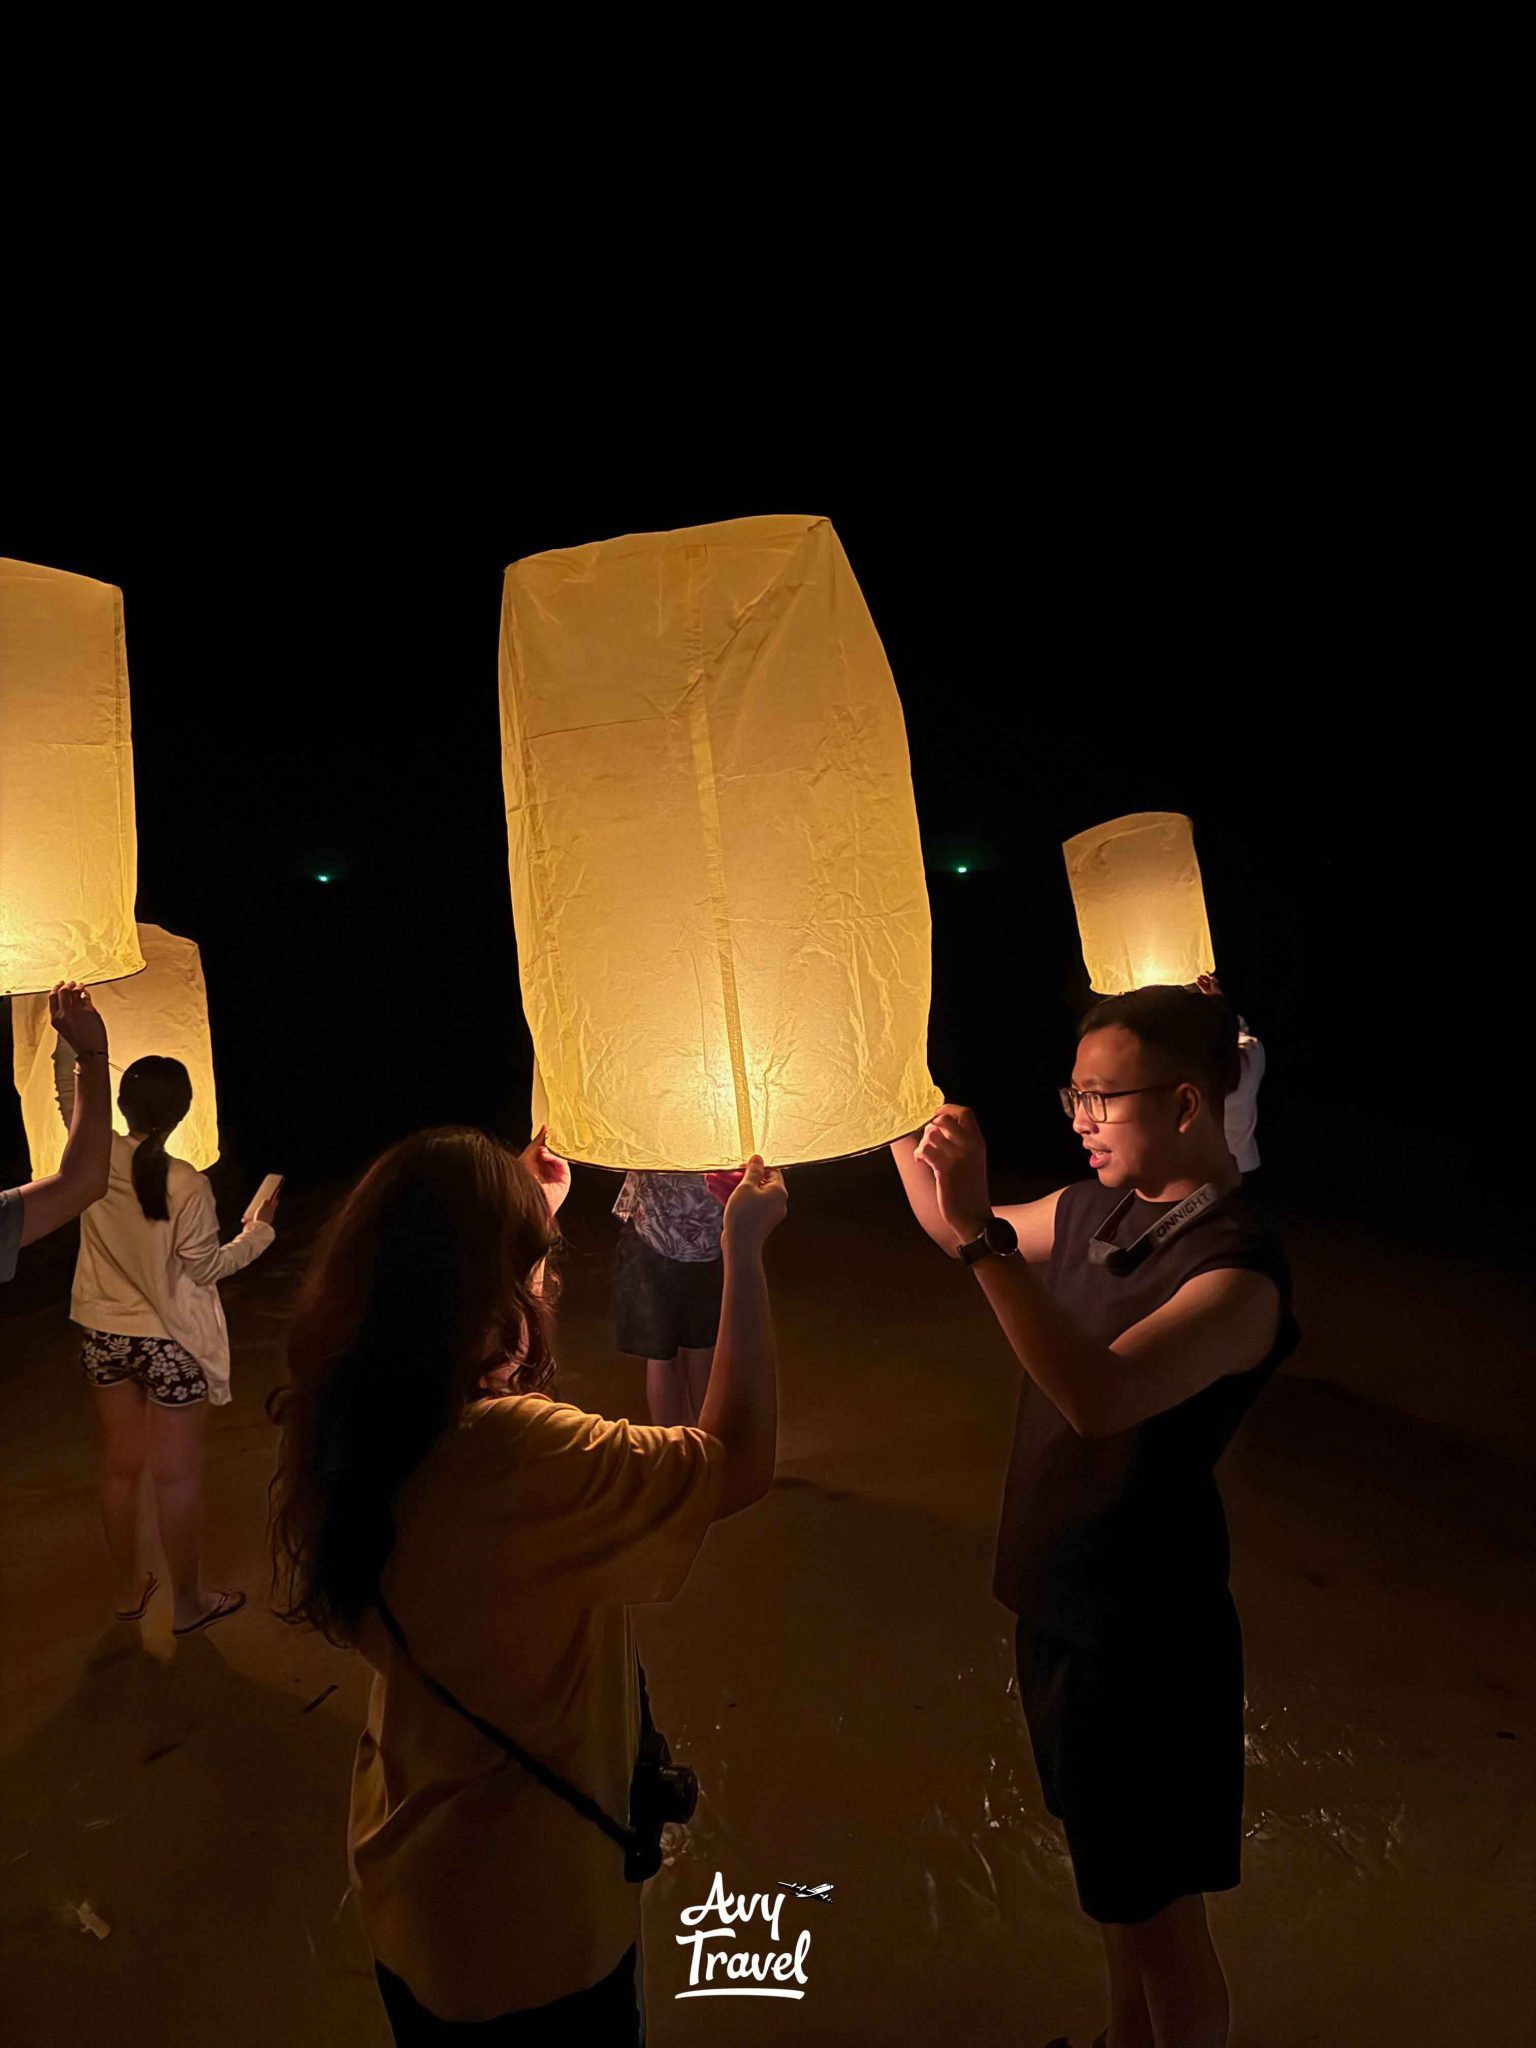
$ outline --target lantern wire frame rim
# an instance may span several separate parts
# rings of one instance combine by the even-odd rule
[[[14,996],[48,995],[58,981],[73,980],[78,977],[58,977],[57,981],[35,987],[12,987],[0,992],[0,1000],[8,1000]],[[88,981],[80,982],[80,986],[87,988],[110,985],[135,978],[149,970],[150,963],[146,960],[140,968],[121,975],[94,978]]]
[[[546,1147],[555,1157],[565,1159],[569,1164],[593,1167],[597,1170],[626,1174],[630,1172],[703,1173],[735,1172],[745,1163],[737,1159],[721,1165],[687,1169],[634,1168],[581,1158],[561,1152],[546,1139]],[[845,1160],[869,1156],[884,1149],[899,1138],[914,1135],[926,1127],[929,1118],[918,1125],[903,1128],[869,1146],[821,1158],[795,1161],[774,1170],[787,1172],[798,1168],[833,1164]],[[765,1164],[772,1167],[775,1163],[765,1159]]]

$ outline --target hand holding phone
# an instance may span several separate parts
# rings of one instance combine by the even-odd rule
[[[278,1192],[285,1177],[280,1174],[267,1174],[244,1212],[242,1221],[245,1226],[255,1221],[270,1223],[274,1222]]]

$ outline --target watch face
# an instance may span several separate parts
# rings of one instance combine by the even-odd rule
[[[983,1234],[990,1250],[996,1254],[1005,1256],[1012,1253],[1017,1247],[1017,1235],[1012,1225],[1004,1218],[994,1217],[985,1226]]]

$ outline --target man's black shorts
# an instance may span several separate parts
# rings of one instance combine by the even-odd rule
[[[1230,1889],[1240,1878],[1244,1750],[1242,1638],[1236,1610],[1230,1598],[1164,1629],[1112,1647],[1088,1649],[1031,1629],[1021,1619],[1016,1632],[1017,1681],[1047,1807],[1064,1825],[1082,1910],[1097,1922],[1130,1923],[1146,1920],[1180,1895]]]
[[[698,1350],[711,1348],[717,1340],[723,1284],[723,1258],[684,1262],[664,1257],[645,1240],[629,1218],[624,1221],[615,1255],[613,1294],[616,1346],[621,1352],[659,1360],[673,1359],[680,1347]]]

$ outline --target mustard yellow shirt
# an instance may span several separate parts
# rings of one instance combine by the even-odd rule
[[[628,1604],[676,1596],[717,1508],[724,1479],[724,1448],[696,1427],[651,1427],[604,1419],[541,1394],[478,1401],[405,1482],[396,1504],[396,1537],[381,1589],[423,1670],[625,1823],[640,1717]],[[348,1851],[365,1927],[376,1955],[438,2017],[466,2022],[547,2003],[602,1980],[640,1934],[640,1886],[625,1883],[621,1847],[430,1694],[410,1673],[376,1615],[369,1613],[357,1643],[376,1673],[352,1777]]]

